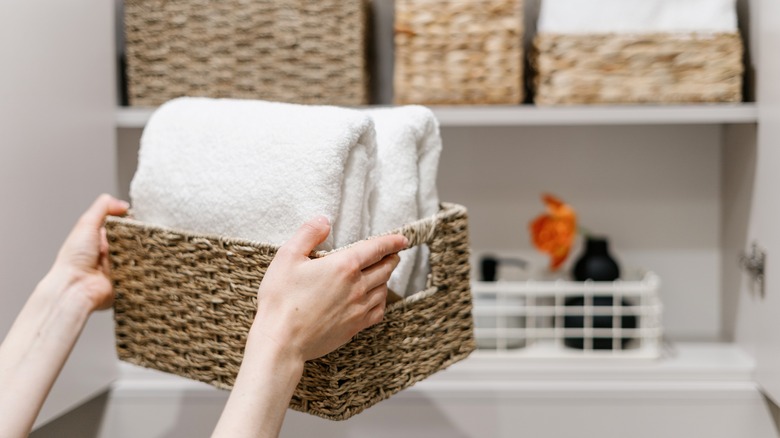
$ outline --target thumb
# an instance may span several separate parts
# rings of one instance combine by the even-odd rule
[[[123,214],[127,211],[129,206],[127,202],[116,199],[107,194],[102,194],[95,200],[88,210],[83,213],[80,219],[80,222],[91,229],[96,229],[102,225],[107,215],[119,215]]]
[[[286,242],[280,249],[281,252],[294,256],[303,256],[308,257],[310,253],[314,250],[316,246],[325,241],[331,229],[328,219],[324,216],[318,216],[304,223],[298,230],[295,235]]]

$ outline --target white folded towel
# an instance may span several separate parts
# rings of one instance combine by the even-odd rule
[[[438,212],[439,202],[436,186],[437,169],[442,146],[438,123],[431,110],[420,106],[406,106],[402,107],[367,110],[375,124],[377,139],[377,165],[373,176],[376,181],[376,190],[371,202],[371,234],[380,234]],[[424,289],[428,273],[430,269],[427,247],[422,246],[409,249],[400,253],[401,260],[387,286],[401,296],[407,296]]]
[[[736,0],[542,0],[538,24],[538,33],[635,33],[698,32],[735,32],[737,28]]]
[[[131,184],[130,195],[135,216],[145,222],[197,232],[230,236],[277,244],[287,241],[303,222],[319,214],[327,215],[332,224],[332,233],[320,248],[325,250],[346,245],[369,236],[369,198],[373,188],[371,173],[375,161],[376,148],[373,124],[368,115],[360,111],[334,107],[297,105],[259,101],[197,98],[179,98],[164,104],[151,117],[142,135],[138,168]]]

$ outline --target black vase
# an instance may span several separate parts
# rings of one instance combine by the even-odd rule
[[[585,251],[575,264],[573,275],[575,280],[580,281],[590,280],[597,281],[614,281],[620,277],[620,269],[618,264],[610,254],[607,239],[589,237],[586,242]],[[613,317],[609,315],[591,316],[591,327],[596,328],[609,329],[613,328]],[[593,337],[591,341],[592,349],[597,350],[611,350],[613,346],[613,337]],[[564,317],[564,324],[566,328],[585,328],[585,317],[580,315],[569,315]],[[593,307],[612,307],[614,302],[614,296],[594,296],[591,303]],[[637,327],[637,316],[625,314],[618,319],[621,328],[630,329]],[[565,345],[571,348],[583,349],[585,343],[583,337],[568,337],[564,339]],[[569,297],[565,302],[566,307],[584,307],[586,302],[585,297],[581,296]],[[621,348],[625,348],[632,339],[624,336],[620,341]],[[621,300],[621,306],[629,306],[628,302]]]
[[[575,264],[573,274],[575,281],[582,281],[588,280],[599,281],[612,281],[617,280],[620,276],[620,270],[619,266],[609,253],[608,242],[606,238],[600,238],[588,237],[586,241],[585,251]]]

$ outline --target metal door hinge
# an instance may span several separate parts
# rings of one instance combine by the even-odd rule
[[[740,255],[739,260],[740,267],[746,271],[750,277],[751,291],[758,292],[759,296],[763,298],[764,294],[765,263],[766,255],[765,251],[762,249],[754,242],[749,253],[744,252]]]

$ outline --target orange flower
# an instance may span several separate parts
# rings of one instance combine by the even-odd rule
[[[550,270],[555,271],[562,265],[568,255],[577,232],[576,215],[572,208],[553,195],[545,194],[542,198],[547,207],[547,213],[539,216],[529,224],[532,240],[537,249],[551,255]]]

